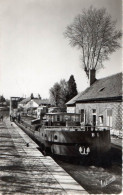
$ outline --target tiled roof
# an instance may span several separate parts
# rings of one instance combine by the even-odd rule
[[[82,92],[78,94],[73,98],[66,103],[66,105],[70,105],[71,103],[71,105],[75,103],[78,98],[80,97],[83,92]]]
[[[67,101],[67,105],[74,104],[76,102],[86,101],[93,100],[111,99],[115,98],[116,100],[119,96],[121,99],[122,95],[122,73],[117,73],[117,74],[100,79],[98,79],[89,87],[84,91],[77,96],[76,96],[71,100],[68,103]]]
[[[50,104],[49,100],[47,99],[33,99],[38,105],[45,104]]]

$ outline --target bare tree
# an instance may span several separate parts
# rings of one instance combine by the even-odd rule
[[[108,59],[109,54],[110,54],[116,51],[120,46],[119,42],[118,42],[122,35],[121,31],[120,30],[116,30],[116,21],[112,21],[111,15],[107,14],[106,9],[102,8],[103,9],[96,9],[91,6],[88,10],[83,10],[83,12],[76,17],[71,25],[67,26],[65,33],[65,37],[69,38],[71,46],[76,46],[80,49],[82,50],[82,66],[88,77],[89,75],[89,70],[92,69],[96,70],[101,68],[103,65],[103,61]]]

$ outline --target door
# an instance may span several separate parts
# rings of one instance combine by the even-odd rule
[[[95,130],[96,122],[96,115],[93,115],[93,130]]]
[[[82,109],[80,110],[81,118],[81,123],[84,123],[85,122],[85,118],[84,109]]]

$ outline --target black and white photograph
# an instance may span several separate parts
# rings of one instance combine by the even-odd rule
[[[0,195],[74,195],[97,194],[122,194],[122,96],[122,0],[0,0]]]

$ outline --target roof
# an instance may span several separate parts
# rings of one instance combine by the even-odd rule
[[[49,100],[47,99],[43,99],[33,98],[32,100],[36,102],[38,105],[45,104],[50,104]],[[19,103],[22,104],[27,104],[31,99],[31,97],[29,97],[24,99]]]
[[[66,103],[66,105],[70,105],[75,104],[76,100],[80,97],[83,92],[82,92],[78,94],[73,98]]]
[[[27,97],[29,98],[26,98],[19,102],[19,104],[24,104],[28,103],[31,99],[31,97]]]
[[[38,104],[38,105],[45,104],[50,104],[49,100],[47,99],[34,99],[32,100]]]
[[[75,104],[75,102],[80,102],[96,100],[105,100],[109,99],[111,100],[115,99],[115,100],[119,99],[122,100],[122,73],[117,73],[117,74],[100,79],[98,79],[89,87],[87,89],[76,96],[71,100],[66,105]]]
[[[81,114],[77,113],[73,113],[61,112],[57,112],[55,113],[46,113],[47,117],[49,115],[64,115],[68,116],[66,115],[71,116],[76,116],[74,115],[79,116]]]

